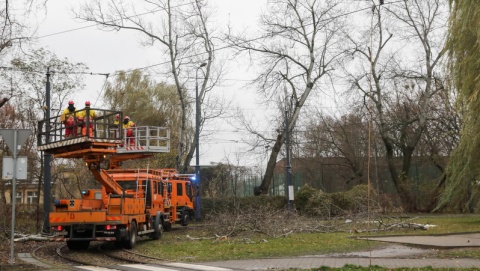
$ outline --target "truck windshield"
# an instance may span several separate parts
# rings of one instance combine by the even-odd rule
[[[123,189],[124,190],[130,190],[137,191],[137,181],[118,181],[118,183]]]

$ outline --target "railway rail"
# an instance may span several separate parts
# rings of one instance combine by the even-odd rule
[[[81,251],[70,251],[65,244],[54,246],[49,243],[34,249],[32,252],[32,256],[43,263],[51,265],[48,269],[57,270],[114,270],[143,271],[148,270],[163,271],[177,271],[184,270],[193,271],[197,270],[202,271],[230,271],[230,269],[208,266],[194,264],[170,262],[165,259],[142,254],[131,250],[114,248],[113,244],[107,242],[103,243],[99,242],[92,245],[89,249]]]

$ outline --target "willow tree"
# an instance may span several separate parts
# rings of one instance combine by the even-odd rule
[[[174,85],[169,85],[163,82],[155,82],[148,73],[145,73],[140,70],[134,70],[128,73],[124,71],[117,72],[115,79],[106,84],[104,98],[109,108],[123,112],[124,117],[128,115],[138,126],[157,126],[170,128],[172,144],[174,146],[180,141],[180,136],[177,129],[180,125],[182,118],[181,112],[178,108],[179,101]],[[168,167],[175,167],[175,155],[178,155],[178,150],[172,148],[171,152],[157,157],[156,162],[149,166]]]
[[[460,206],[461,210],[466,210],[467,205],[471,202],[475,194],[472,184],[477,181],[480,170],[479,164],[480,152],[480,119],[478,115],[480,108],[480,79],[477,74],[480,69],[480,53],[479,36],[480,22],[479,17],[480,7],[476,0],[450,0],[451,10],[448,40],[447,47],[449,51],[449,66],[452,76],[454,85],[458,92],[457,103],[458,110],[462,116],[462,125],[460,141],[457,147],[452,154],[448,168],[448,175],[445,188],[440,201],[438,208],[448,205]]]

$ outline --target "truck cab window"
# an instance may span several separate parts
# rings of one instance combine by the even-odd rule
[[[137,189],[137,182],[135,181],[118,181],[119,185],[124,189],[122,190],[131,190],[136,191]]]
[[[177,183],[177,194],[178,196],[182,196],[183,194],[183,183]]]

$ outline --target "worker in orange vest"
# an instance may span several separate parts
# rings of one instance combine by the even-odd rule
[[[86,101],[85,104],[85,109],[79,111],[78,116],[79,122],[83,123],[82,124],[82,134],[83,136],[87,135],[87,129],[86,125],[87,121],[89,124],[88,131],[88,135],[89,137],[93,137],[93,133],[94,127],[93,120],[96,116],[96,114],[95,110],[89,108],[91,104],[90,101]]]

